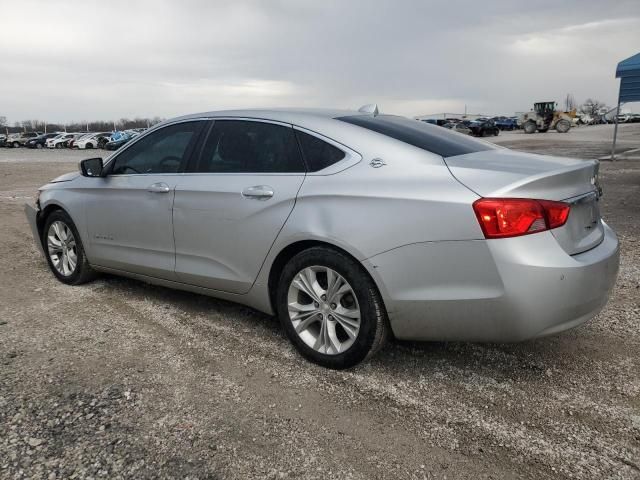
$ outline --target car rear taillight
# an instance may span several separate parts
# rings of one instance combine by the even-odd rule
[[[473,207],[486,239],[512,237],[536,233],[562,226],[566,223],[570,210],[569,204],[555,201],[512,198],[482,198],[474,202]]]

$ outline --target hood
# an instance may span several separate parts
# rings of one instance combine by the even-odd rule
[[[555,157],[518,152],[507,149],[489,150],[445,158],[445,162],[456,179],[480,196],[487,197],[517,197],[562,200],[583,194],[594,189],[597,180],[598,162],[594,160],[584,160]]]
[[[63,182],[70,181],[80,176],[80,172],[70,172],[65,174],[64,174],[50,181],[49,183],[58,183]]]

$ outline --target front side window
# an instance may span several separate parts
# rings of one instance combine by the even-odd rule
[[[289,127],[262,122],[239,120],[216,120],[206,141],[199,160],[195,168],[197,172],[210,173],[301,173],[305,171],[293,129]]]
[[[449,157],[493,149],[497,148],[488,143],[455,133],[443,128],[423,122],[393,115],[381,115],[375,116],[359,115],[336,118],[339,120],[371,130],[384,135],[444,157]]]
[[[136,142],[116,157],[111,174],[147,174],[176,173],[180,171],[183,164],[187,159],[188,148],[197,136],[204,123],[203,121],[194,121],[170,125],[153,132]]]
[[[300,131],[296,131],[304,159],[308,169],[311,172],[316,172],[321,170],[342,160],[345,156],[345,152],[326,142],[314,136]]]

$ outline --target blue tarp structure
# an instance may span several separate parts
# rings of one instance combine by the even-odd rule
[[[640,101],[640,53],[637,54],[622,61],[618,64],[616,71],[616,78],[621,78],[620,86],[619,103],[635,102]]]
[[[615,125],[611,157],[611,161],[615,159],[615,150],[618,126],[618,116],[621,104],[631,102],[636,102],[640,101],[640,52],[620,62],[617,67],[616,72],[616,78],[621,78],[618,102],[616,110]]]

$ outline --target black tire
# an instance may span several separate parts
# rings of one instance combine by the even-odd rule
[[[388,337],[390,329],[386,310],[377,288],[362,266],[350,257],[334,249],[317,246],[300,252],[287,263],[282,272],[277,286],[276,307],[278,316],[287,336],[301,355],[312,362],[331,369],[344,369],[352,367],[374,355],[382,348]],[[344,352],[332,355],[318,352],[306,344],[296,332],[288,313],[288,290],[295,276],[302,270],[311,266],[322,266],[331,268],[347,281],[355,294],[361,314],[360,327],[353,344]]]
[[[85,149],[93,149],[93,145],[89,143],[88,142],[85,146]]]
[[[20,143],[18,142],[13,142],[12,145],[13,148],[18,148],[20,147]]]
[[[527,121],[523,126],[524,133],[527,134],[532,134],[536,132],[537,128],[537,126],[535,122],[531,121]]]
[[[51,270],[58,280],[66,284],[73,285],[79,285],[91,281],[96,277],[96,273],[91,267],[85,255],[81,239],[75,226],[69,215],[62,210],[55,210],[45,220],[41,239],[47,262]],[[72,232],[76,242],[75,251],[77,259],[76,267],[70,275],[64,275],[57,270],[53,263],[48,251],[47,242],[47,233],[52,223],[57,221],[64,223]]]
[[[493,132],[494,137],[495,136],[498,136],[500,132],[501,131],[497,128],[495,128]]]
[[[556,131],[560,133],[566,133],[570,130],[571,126],[571,124],[568,120],[564,119],[560,119],[556,124]]]

